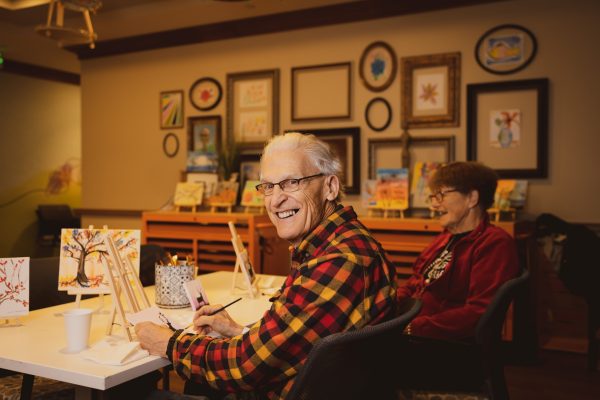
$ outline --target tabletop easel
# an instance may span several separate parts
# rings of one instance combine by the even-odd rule
[[[107,260],[103,264],[105,275],[107,276],[112,295],[113,305],[107,329],[107,335],[110,335],[117,315],[129,341],[132,341],[132,336],[130,330],[132,328],[125,317],[125,309],[122,298],[124,297],[127,308],[131,313],[136,313],[151,306],[149,300],[145,293],[141,282],[129,257],[121,258],[111,236],[107,234],[104,240],[108,254]]]
[[[233,222],[229,220],[228,224],[232,236],[231,240],[236,256],[236,260],[232,282],[232,292],[235,292],[238,273],[241,273],[246,284],[246,289],[250,297],[254,299],[258,294],[257,282],[258,280],[249,259],[247,251],[240,236],[237,232],[236,228]]]
[[[224,209],[226,213],[231,213],[232,211],[233,204],[231,203],[211,202],[210,205],[210,212],[212,213],[216,213],[220,209]]]
[[[368,209],[368,217],[374,217],[376,213],[381,214],[383,218],[393,218],[398,217],[402,219],[404,218],[404,209],[390,207],[378,206],[369,206]]]

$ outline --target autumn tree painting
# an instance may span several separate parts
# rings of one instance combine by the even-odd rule
[[[130,257],[135,267],[139,267],[140,231],[134,230],[63,229],[61,233],[61,256],[59,276],[59,290],[88,289],[88,293],[94,291],[103,292],[108,291],[109,287],[104,275],[103,263],[110,263],[104,239],[107,235],[111,236],[121,258]]]

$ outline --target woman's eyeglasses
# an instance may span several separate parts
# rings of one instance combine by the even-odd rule
[[[434,194],[428,196],[428,199],[430,203],[432,203],[434,199],[439,203],[443,202],[445,195],[452,192],[456,192],[459,190],[455,189],[450,189],[443,191],[439,191]]]
[[[277,183],[266,182],[255,186],[256,190],[263,194],[263,195],[267,196],[272,194],[276,185],[280,187],[283,192],[294,192],[299,190],[300,184],[301,181],[317,177],[323,176],[323,173],[319,173],[314,175],[298,178],[285,179]]]

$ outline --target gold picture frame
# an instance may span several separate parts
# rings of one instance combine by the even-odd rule
[[[460,80],[461,54],[458,52],[431,55],[406,57],[401,59],[402,89],[401,93],[402,115],[402,125],[410,128],[430,128],[459,126]]]

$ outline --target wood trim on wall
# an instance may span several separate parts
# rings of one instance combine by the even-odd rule
[[[143,210],[119,209],[108,209],[86,208],[77,208],[73,210],[76,216],[97,216],[128,217],[132,217],[141,218]]]
[[[242,37],[310,28],[411,14],[503,1],[507,0],[373,0],[347,3],[248,18],[196,26],[96,42],[96,49],[90,49],[88,45],[78,45],[65,48],[77,54],[80,59],[89,59],[142,51]]]
[[[79,74],[73,73],[51,68],[36,65],[9,59],[4,59],[4,63],[0,67],[0,72],[7,72],[21,75],[35,78],[70,84],[76,85],[80,85],[81,81],[81,78]]]

